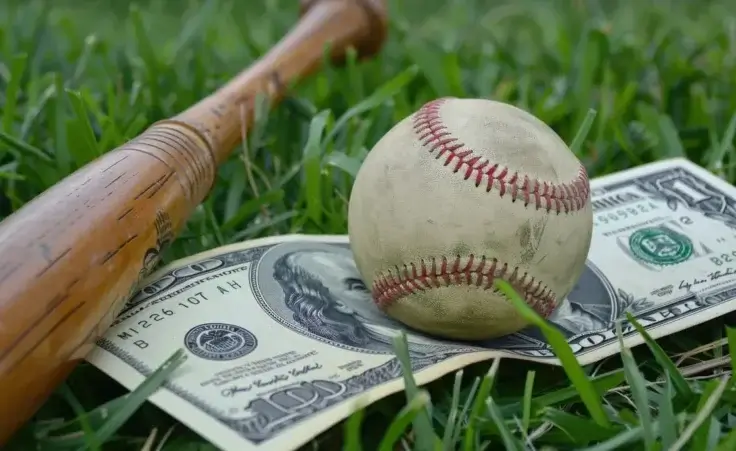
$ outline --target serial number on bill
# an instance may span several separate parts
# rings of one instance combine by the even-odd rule
[[[613,224],[653,212],[661,209],[662,208],[651,202],[646,202],[599,213],[594,214],[594,226],[608,225]]]
[[[129,327],[117,334],[117,337],[123,340],[126,340],[138,334],[143,330],[147,329],[158,323],[165,321],[168,318],[175,316],[178,312],[195,308],[200,305],[202,301],[206,301],[209,299],[202,292],[198,292],[182,300],[175,304],[171,304],[164,308],[153,308],[150,312],[145,315],[145,319],[138,320],[135,327]]]

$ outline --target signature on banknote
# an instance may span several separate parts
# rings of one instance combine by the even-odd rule
[[[695,286],[706,284],[729,276],[736,276],[736,270],[733,268],[728,268],[724,270],[718,270],[710,273],[705,277],[697,278],[699,277],[694,277],[691,279],[685,279],[681,280],[678,286],[679,289],[689,291]]]
[[[321,364],[317,363],[309,365],[305,365],[300,368],[290,370],[285,374],[278,374],[268,379],[256,379],[249,384],[244,386],[238,386],[234,385],[221,391],[222,396],[227,397],[231,397],[241,392],[248,392],[255,388],[262,388],[270,386],[280,382],[286,381],[290,379],[290,377],[296,377],[304,375],[312,371],[323,368]]]

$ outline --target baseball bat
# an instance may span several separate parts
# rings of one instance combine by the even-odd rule
[[[0,444],[4,443],[30,418],[92,348],[94,342],[107,328],[136,287],[139,280],[152,270],[162,250],[174,239],[196,206],[208,196],[219,166],[243,138],[241,130],[251,124],[256,93],[265,92],[272,105],[283,98],[286,87],[315,72],[323,60],[325,43],[330,43],[331,56],[339,63],[351,46],[362,60],[379,52],[387,33],[386,0],[301,0],[299,21],[273,48],[221,88],[174,117],[154,123],[136,138],[106,153],[53,186],[0,223]]]

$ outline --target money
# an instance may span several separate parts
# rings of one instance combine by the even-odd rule
[[[400,365],[392,350],[392,339],[402,326],[377,311],[352,259],[347,236],[286,235],[222,247],[172,263],[149,277],[87,357],[87,361],[132,390],[176,350],[185,347],[190,357],[149,400],[223,450],[295,449],[351,414],[355,409],[403,389]],[[597,361],[619,352],[614,323],[630,311],[655,339],[680,331],[736,309],[736,189],[685,159],[670,159],[591,180],[594,209],[594,235],[585,271],[574,289],[549,319],[565,336],[582,365]],[[500,357],[560,365],[541,333],[531,327],[516,334],[485,342],[455,342],[406,331],[416,382],[423,384],[475,362]],[[643,343],[642,338],[631,325],[622,324],[627,347]]]

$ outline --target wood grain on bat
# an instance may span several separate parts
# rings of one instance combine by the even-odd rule
[[[313,72],[321,63],[324,43],[331,43],[333,57],[339,60],[349,45],[355,47],[363,57],[373,55],[384,39],[386,24],[383,0],[315,0],[302,2],[302,16],[298,24],[264,56],[217,91],[175,117],[152,124],[144,133],[83,167],[24,206],[0,224],[0,400],[0,445],[28,420],[89,349],[94,340],[105,331],[142,278],[152,270],[164,248],[172,241],[198,204],[207,196],[215,180],[216,169],[243,138],[241,130],[250,128],[253,114],[253,100],[259,92],[266,93],[272,105],[281,99],[286,87]],[[241,121],[241,109],[246,108],[245,123]]]

